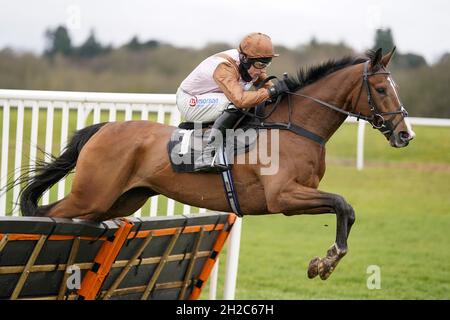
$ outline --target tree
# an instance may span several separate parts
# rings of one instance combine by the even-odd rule
[[[137,50],[141,49],[142,46],[137,36],[134,36],[125,46],[127,49],[132,50]]]
[[[395,61],[397,67],[406,69],[411,68],[409,69],[417,68],[422,66],[427,65],[426,61],[424,57],[416,54],[411,53],[408,53],[399,55]]]
[[[157,40],[148,40],[147,42],[143,43],[143,46],[146,48],[154,49],[160,47],[161,43]]]
[[[53,56],[58,53],[62,54],[66,56],[72,54],[73,50],[70,37],[67,30],[64,26],[58,26],[55,30],[47,29],[45,33],[45,36],[47,40],[47,48],[44,53],[49,56]]]
[[[160,42],[156,40],[150,40],[146,42],[142,43],[139,40],[137,36],[134,36],[125,46],[127,49],[135,51],[148,48],[149,49],[154,49],[159,47],[160,46]]]
[[[402,54],[398,51],[394,56],[393,65],[401,69],[406,69],[417,68],[426,65],[426,61],[424,57],[416,54],[410,53]],[[375,50],[379,48],[383,49],[384,54],[390,51],[395,45],[390,27],[386,29],[377,29],[375,36],[375,44],[373,48]]]
[[[384,30],[382,29],[377,29],[376,32],[375,39],[375,43],[373,49],[375,50],[379,48],[383,48],[383,52],[387,52],[389,51],[395,46],[391,30],[390,28]]]
[[[92,29],[89,36],[86,40],[78,49],[77,52],[80,57],[87,58],[91,58],[96,56],[105,52],[105,48],[102,47],[101,43],[98,42],[95,36],[95,34],[93,30]]]
[[[310,40],[309,46],[310,45],[312,47],[317,47],[319,44],[317,39],[314,35]]]
[[[439,60],[438,64],[439,62],[439,64],[450,63],[450,53],[446,52],[448,53],[444,53]]]

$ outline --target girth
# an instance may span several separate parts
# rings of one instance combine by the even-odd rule
[[[299,126],[292,123],[266,123],[262,122],[259,124],[254,126],[250,125],[250,127],[258,129],[272,129],[287,130],[292,132],[300,136],[302,136],[311,140],[317,143],[322,146],[324,146],[326,142],[326,140],[318,135],[304,128]]]

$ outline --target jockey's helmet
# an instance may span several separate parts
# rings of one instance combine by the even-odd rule
[[[239,52],[245,56],[250,59],[276,57],[280,55],[275,53],[274,54],[274,50],[271,39],[268,35],[262,33],[258,33],[254,32],[256,33],[251,33],[244,37],[239,46]]]

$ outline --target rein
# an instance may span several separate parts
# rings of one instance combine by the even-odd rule
[[[275,101],[272,105],[272,109],[266,114],[262,115],[262,116],[257,114],[257,112],[256,107],[253,113],[249,112],[244,109],[240,109],[240,112],[247,116],[261,120],[264,120],[271,116],[273,113],[278,107],[283,97],[282,95],[279,95]],[[278,82],[278,78],[275,76],[270,76],[263,80],[256,88],[257,90],[261,88],[268,82],[271,80],[276,79]]]
[[[292,110],[292,105],[290,100],[290,96],[288,94],[288,106],[289,110],[288,115],[288,123],[276,122],[266,122],[262,121],[270,117],[273,113],[278,107],[284,95],[279,95],[276,100],[273,104],[272,108],[269,112],[262,115],[257,115],[257,110],[258,106],[253,109],[255,109],[253,113],[242,109],[240,109],[240,112],[254,119],[256,119],[257,123],[250,123],[249,125],[254,128],[261,129],[272,129],[287,130],[292,132],[296,134],[307,138],[321,145],[322,146],[326,144],[326,140],[314,133],[306,129],[294,124],[291,120]],[[270,76],[260,83],[257,87],[258,90],[260,88],[269,81],[273,79],[279,80],[276,76]],[[287,74],[284,74],[284,77],[287,77]]]

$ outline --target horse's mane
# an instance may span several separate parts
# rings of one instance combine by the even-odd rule
[[[300,68],[298,71],[296,76],[289,76],[287,81],[289,87],[291,91],[296,91],[302,89],[302,88],[311,84],[330,74],[347,67],[358,64],[363,63],[369,59],[373,59],[376,51],[370,50],[366,52],[366,57],[359,57],[347,56],[337,60],[333,59],[329,60],[324,63],[306,68]]]

